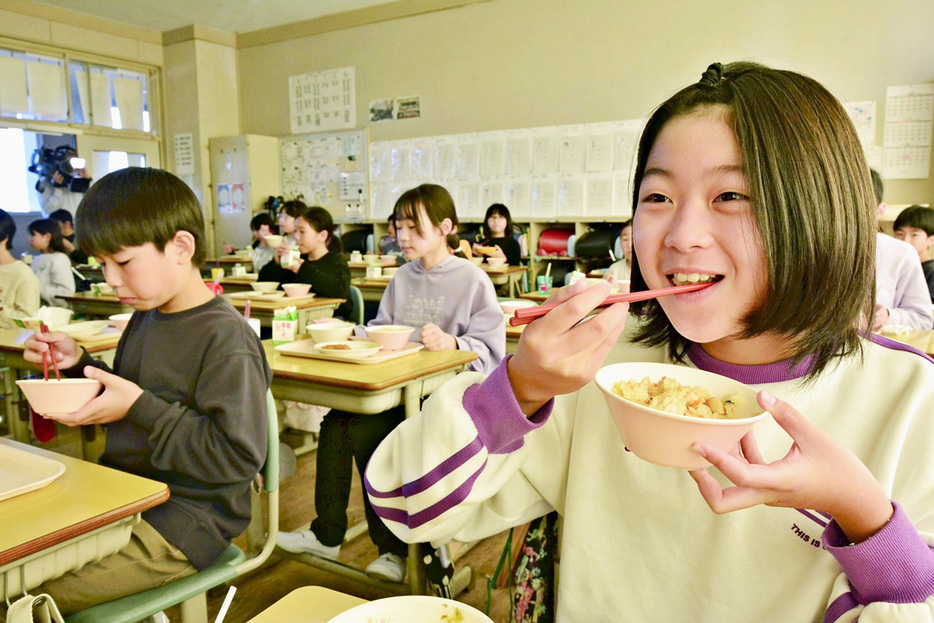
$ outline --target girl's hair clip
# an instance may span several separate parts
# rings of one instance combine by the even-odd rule
[[[698,84],[703,87],[712,89],[720,86],[723,78],[723,67],[721,63],[712,63],[703,74]]]

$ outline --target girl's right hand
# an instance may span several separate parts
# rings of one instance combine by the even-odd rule
[[[51,352],[60,369],[67,369],[77,364],[81,357],[81,350],[73,339],[64,333],[60,332],[51,332],[47,333],[35,332],[24,344],[24,359],[41,367],[44,353]]]
[[[610,306],[585,322],[580,322],[610,294],[610,284],[606,282],[589,287],[585,279],[569,287],[557,289],[545,303],[560,305],[545,316],[537,319],[524,329],[515,355],[509,360],[507,370],[513,392],[522,411],[529,416],[535,413],[552,397],[578,390],[593,378],[624,329],[629,305],[624,303]]]

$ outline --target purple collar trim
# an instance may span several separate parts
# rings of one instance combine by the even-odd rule
[[[869,341],[886,347],[891,349],[914,353],[921,356],[934,364],[934,358],[928,355],[916,348],[898,341],[875,334],[870,334],[868,337]]]
[[[813,366],[813,358],[809,357],[795,366],[790,359],[767,364],[755,365],[748,365],[732,364],[720,361],[707,354],[699,344],[694,343],[689,347],[688,354],[689,359],[697,368],[725,376],[746,384],[754,385],[795,380],[806,376]]]

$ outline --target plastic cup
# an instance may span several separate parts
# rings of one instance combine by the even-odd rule
[[[551,291],[553,284],[553,277],[549,276],[541,275],[537,277],[537,288],[538,292],[543,293],[547,293]]]

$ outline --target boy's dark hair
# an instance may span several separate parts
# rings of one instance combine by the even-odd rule
[[[447,245],[454,250],[458,248],[460,238],[457,233],[458,223],[454,202],[449,192],[443,187],[433,184],[424,184],[403,193],[396,202],[393,212],[393,217],[398,225],[399,220],[412,220],[416,225],[415,230],[421,235],[423,233],[419,216],[419,206],[423,206],[429,221],[438,228],[445,219],[450,219],[452,224],[452,231],[446,238]]]
[[[5,238],[7,250],[11,250],[12,246],[12,242],[15,238],[16,228],[15,222],[11,216],[4,210],[0,209],[0,242],[2,242]]]
[[[881,176],[879,172],[871,168],[870,171],[875,198],[877,206],[883,202],[884,184]]]
[[[56,221],[60,223],[65,223],[74,224],[73,216],[68,210],[64,209],[58,209],[49,214],[48,218]]]
[[[342,242],[335,232],[335,225],[331,214],[324,208],[317,206],[307,207],[297,212],[296,218],[304,220],[317,232],[328,231],[328,237],[326,244],[329,251],[339,253],[342,249]]]
[[[270,229],[270,233],[275,233],[273,230],[275,224],[270,214],[266,212],[261,212],[252,217],[250,224],[251,231],[258,231],[263,225],[267,225]]]
[[[492,232],[489,227],[487,222],[490,217],[494,215],[499,215],[504,217],[507,222],[505,233],[505,238],[510,238],[515,234],[513,223],[510,212],[504,204],[498,203],[494,203],[487,208],[481,228],[484,240],[489,240],[493,238]]]
[[[651,149],[666,122],[690,114],[717,114],[733,128],[749,189],[749,200],[767,266],[768,281],[763,298],[741,321],[741,337],[748,338],[768,333],[789,336],[790,357],[797,363],[811,357],[810,381],[836,357],[861,352],[860,334],[873,313],[876,223],[869,169],[852,122],[836,98],[815,80],[795,72],[772,69],[755,63],[712,64],[698,83],[680,90],[653,113],[640,138],[632,199],[637,230],[640,188]],[[655,300],[632,306],[645,317],[636,339],[648,345],[667,344],[672,359],[683,360],[691,343],[674,329],[659,303]],[[632,291],[647,289],[634,253]]]
[[[895,220],[893,228],[897,230],[904,227],[910,227],[922,230],[929,236],[934,235],[934,209],[918,205],[913,205],[899,212]]]
[[[110,173],[91,186],[79,206],[76,217],[79,248],[89,255],[112,255],[124,247],[133,247],[152,243],[163,253],[167,244],[180,231],[190,232],[196,243],[191,263],[198,267],[205,261],[204,236],[204,222],[201,206],[192,190],[178,177],[162,169],[131,167]]]
[[[28,226],[28,231],[32,234],[38,233],[42,235],[49,234],[50,238],[49,246],[53,251],[68,254],[63,242],[63,238],[60,226],[57,221],[50,219],[41,219],[31,222]]]

